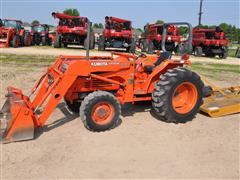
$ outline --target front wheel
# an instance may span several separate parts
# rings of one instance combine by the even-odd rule
[[[96,91],[92,93],[91,93],[86,96],[82,102],[80,109],[80,117],[84,124],[86,128],[92,131],[98,131],[96,132],[108,130],[113,128],[117,125],[119,120],[120,120],[121,110],[121,106],[119,102],[115,97],[115,96],[108,92],[104,91]]]
[[[152,104],[155,111],[159,118],[167,122],[182,123],[192,120],[198,112],[200,107],[203,102],[203,89],[204,85],[200,78],[196,73],[182,67],[172,69],[168,70],[165,74],[161,75],[160,79],[155,85],[155,89],[152,95],[152,100],[153,98]]]
[[[45,36],[43,36],[41,40],[42,42],[42,46],[46,46],[47,42],[47,40]]]
[[[54,43],[54,48],[61,48],[61,36],[57,35],[55,40]]]
[[[30,34],[28,33],[27,32],[24,36],[24,46],[30,46],[31,44],[31,40],[32,42],[31,38],[32,39]]]

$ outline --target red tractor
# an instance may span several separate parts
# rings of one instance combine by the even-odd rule
[[[149,54],[153,54],[154,52],[154,50],[161,50],[162,34],[163,28],[163,24],[149,24],[144,27],[145,33],[143,33],[142,37],[140,40],[140,47],[142,52],[146,52]],[[174,25],[169,25],[167,29],[167,33],[165,45],[167,51],[176,53],[178,50],[178,44],[180,43],[181,39],[181,37],[179,33],[179,29]]]
[[[15,48],[19,47],[20,46],[30,46],[31,44],[31,37],[30,33],[25,30],[20,20],[4,19],[0,19],[0,47],[7,47],[11,46]]]
[[[59,19],[59,23],[57,27],[57,32],[56,37],[54,43],[54,47],[56,48],[60,48],[63,44],[65,48],[69,45],[80,45],[84,47],[86,50],[87,46],[87,23],[88,19],[85,17],[76,16],[72,16],[61,13],[57,13],[53,12],[52,15],[54,18],[58,18]],[[91,31],[90,38],[90,44],[89,48],[94,50],[95,42],[95,38],[93,33]]]
[[[45,24],[35,24],[31,26],[32,43],[34,45],[39,45],[41,44],[43,46],[47,45],[51,45],[52,43],[52,39],[50,34],[49,33],[49,25]]]
[[[207,57],[213,57],[218,54],[219,58],[227,58],[228,54],[228,47],[227,47],[229,42],[228,39],[226,39],[224,32],[218,27],[215,28],[217,29],[208,29],[194,28],[193,31],[193,42],[192,40],[193,47],[193,51],[196,56],[202,56],[203,52]]]
[[[106,16],[105,19],[105,28],[102,35],[99,37],[99,41],[98,50],[104,50],[107,48],[122,48],[126,49],[127,52],[131,52],[134,53],[136,48],[136,44],[134,38],[133,40],[132,31],[131,21],[118,18],[114,17],[110,17]]]

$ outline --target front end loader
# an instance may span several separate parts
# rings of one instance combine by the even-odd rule
[[[62,99],[64,99],[70,111],[78,112],[82,121],[87,129],[94,131],[104,131],[115,127],[120,119],[121,111],[121,105],[143,101],[151,101],[155,114],[164,121],[178,123],[182,123],[192,120],[198,112],[203,100],[203,84],[200,77],[196,74],[183,66],[190,63],[189,58],[187,54],[183,55],[180,60],[171,59],[171,54],[167,52],[163,52],[160,56],[147,55],[140,53],[138,55],[132,54],[126,54],[113,52],[111,56],[89,56],[88,50],[86,56],[59,56],[53,65],[48,68],[46,73],[41,77],[32,90],[29,96],[24,95],[21,90],[11,87],[8,88],[7,99],[1,111],[1,117],[0,124],[2,141],[7,142],[21,141],[34,138],[34,131],[44,126],[48,118]],[[179,25],[183,24],[188,26],[190,34],[187,48],[187,52],[191,52],[191,25],[187,23],[177,23]],[[163,38],[166,38],[166,29],[168,25],[176,23],[164,24]],[[88,29],[91,25],[88,21]],[[165,43],[162,43],[163,51]],[[87,46],[89,50],[89,41]],[[90,37],[90,32],[87,36]]]

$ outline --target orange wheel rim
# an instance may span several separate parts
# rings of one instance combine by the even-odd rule
[[[96,124],[103,125],[107,124],[111,121],[115,114],[115,111],[113,105],[109,104],[111,103],[105,102],[101,102],[94,105],[91,115],[91,116],[93,120]]]
[[[173,108],[177,113],[181,114],[185,114],[189,112],[193,109],[197,102],[198,98],[198,93],[197,89],[194,84],[193,84],[189,82],[184,82],[179,85],[178,85],[173,94],[172,98],[172,102]]]

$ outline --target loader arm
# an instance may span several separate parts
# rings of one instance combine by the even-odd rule
[[[23,95],[22,91],[18,89],[11,87],[8,88],[8,93],[6,102],[0,114],[0,132],[1,138],[3,142],[8,142],[25,140],[34,138],[34,129],[44,126],[46,121],[50,115],[54,110],[61,100],[66,93],[69,88],[74,82],[78,76],[79,71],[78,67],[81,67],[78,65],[69,63],[69,68],[63,69],[64,63],[64,58],[60,57],[56,61],[54,65],[50,67],[33,89],[31,96],[36,96],[31,99],[27,96]],[[86,76],[87,71],[82,71]],[[82,65],[84,62],[78,62]]]

